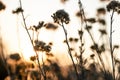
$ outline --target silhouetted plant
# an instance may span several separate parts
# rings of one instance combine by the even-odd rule
[[[66,24],[68,24],[70,20],[68,13],[63,10],[59,10],[55,12],[52,16],[53,19],[55,23],[57,23],[63,28],[65,36],[66,43],[68,48],[68,52],[72,61],[74,69],[75,69],[76,75],[78,80],[79,80],[79,77],[76,66],[72,56],[71,50],[68,40],[67,32],[64,26],[64,22]]]
[[[119,15],[120,9],[120,2],[116,1],[111,1],[107,6],[107,11],[112,11],[110,18],[111,19],[110,24],[110,49],[112,61],[113,72],[112,70],[113,74],[113,80],[117,79],[115,77],[115,65],[114,60],[113,49],[112,45],[113,46],[112,42],[112,38],[113,28],[113,17],[115,12],[117,12]]]

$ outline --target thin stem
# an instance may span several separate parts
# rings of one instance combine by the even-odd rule
[[[62,24],[61,25],[64,31],[65,35],[66,43],[68,48],[68,52],[73,64],[73,66],[75,70],[77,78],[77,80],[79,80],[79,77],[76,66],[72,56],[70,45],[69,45],[67,36],[67,32],[63,24],[63,22],[61,22]]]
[[[113,54],[112,41],[112,29],[113,19],[114,13],[114,9],[113,9],[111,17],[110,26],[110,49],[112,62],[112,65],[113,69],[112,67],[113,71],[113,80],[115,80],[115,69],[114,58]]]
[[[82,20],[84,20],[86,28],[88,25],[86,19],[85,13],[83,7],[82,9],[82,4],[81,0],[78,1],[78,2],[80,10],[80,11],[82,14],[81,18],[82,16]],[[98,53],[97,55],[103,67],[103,71],[105,72],[105,68],[104,63],[100,55]],[[93,37],[90,31],[88,30],[90,29],[86,29],[89,34],[94,45],[96,45],[96,42],[95,42]],[[99,50],[99,48],[97,46],[95,50],[96,50],[97,53]]]
[[[33,49],[34,49],[34,45],[32,39],[28,30],[27,27],[25,20],[25,18],[23,12],[21,12],[22,16],[25,29],[27,32],[29,38],[31,42]],[[44,77],[45,77],[45,76],[40,66],[40,63],[37,51],[35,50],[33,51],[35,51],[37,58],[38,66],[40,71],[43,76]],[[20,6],[22,10],[22,5],[21,0],[19,0]],[[45,80],[46,79],[44,79],[44,80]]]

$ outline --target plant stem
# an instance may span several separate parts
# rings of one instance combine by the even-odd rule
[[[31,42],[33,49],[34,49],[34,45],[32,39],[28,30],[27,27],[25,20],[25,18],[23,12],[21,12],[22,16],[25,29]],[[44,78],[45,76],[40,66],[40,63],[37,51],[35,50],[33,51],[35,51],[37,58],[37,59],[39,70],[43,76]],[[19,0],[20,6],[21,10],[22,9],[22,5],[21,0]],[[45,78],[44,80],[46,80]]]
[[[85,14],[84,9],[83,9],[81,0],[78,0],[79,7],[80,11],[82,14],[81,13],[82,17],[81,15],[82,20],[85,22],[85,27],[89,26],[88,25],[87,23]],[[98,57],[102,65],[104,73],[105,71],[106,73],[104,63],[100,55],[101,54],[97,54]],[[93,37],[90,31],[88,30],[90,29],[86,29],[91,38],[92,41],[95,46],[96,44],[96,42],[95,42]],[[99,50],[99,49],[97,46],[95,50],[96,50],[96,54]]]
[[[79,77],[76,66],[72,56],[70,45],[69,45],[67,36],[67,32],[63,24],[63,22],[61,22],[62,24],[61,25],[64,31],[65,35],[66,43],[68,48],[68,52],[73,64],[73,66],[75,70],[77,78],[77,80],[79,80]]]
[[[113,54],[112,41],[112,29],[113,19],[114,13],[114,9],[113,9],[111,17],[110,26],[110,49],[112,62],[113,75],[113,80],[115,80],[115,69],[114,58]]]

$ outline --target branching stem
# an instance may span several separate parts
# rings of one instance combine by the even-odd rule
[[[23,20],[24,26],[30,40],[33,48],[34,49],[34,45],[32,39],[28,30],[27,27],[25,20],[25,17],[23,12],[21,12],[21,13]],[[37,58],[38,65],[40,73],[43,75],[44,79],[45,80],[47,79],[44,77],[46,77],[43,71],[42,70],[41,66],[40,68],[40,63],[37,51],[35,50],[33,51],[35,51]],[[22,4],[21,0],[19,0],[20,6],[21,10],[22,8]]]

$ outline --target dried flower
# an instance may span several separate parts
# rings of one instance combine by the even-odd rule
[[[15,54],[11,54],[10,57],[12,59],[17,61],[21,59],[20,55],[18,54],[20,53],[13,53]]]
[[[47,29],[55,30],[59,27],[58,26],[52,23],[47,23],[43,26]]]
[[[79,10],[76,14],[77,17],[81,17],[82,15],[82,14]]]
[[[111,1],[107,6],[107,11],[109,11],[113,10],[117,12],[120,10],[120,3],[117,1]]]
[[[81,30],[77,32],[79,33],[78,34],[82,36],[83,35],[83,31]]]
[[[51,42],[49,42],[50,47],[52,45],[54,44]]]
[[[91,54],[90,57],[93,58],[94,58],[95,54]]]
[[[93,50],[97,50],[98,48],[98,44],[95,44],[91,46],[92,51]]]
[[[105,8],[101,8],[97,9],[97,14],[101,14],[105,15],[106,13],[106,12]]]
[[[119,45],[114,45],[114,48],[118,49],[119,47]]]
[[[72,42],[73,40],[72,36],[71,38],[70,36],[69,41]]]
[[[34,24],[33,29],[36,31],[43,27],[44,23],[44,21],[40,21],[36,27]]]
[[[100,50],[101,52],[105,52],[105,45],[103,44],[100,46]]]
[[[92,26],[86,26],[85,29],[88,30],[92,29]]]
[[[68,41],[64,40],[63,43],[66,43]]]
[[[107,34],[106,30],[102,29],[99,29],[99,31],[102,35],[106,35]]]
[[[96,21],[96,19],[94,18],[89,18],[87,19],[84,20],[91,23],[95,23]]]
[[[51,46],[47,45],[45,46],[44,46],[43,50],[47,52],[50,52],[51,50]]]
[[[0,0],[0,11],[5,9],[6,7]]]
[[[42,41],[35,40],[35,44],[34,49],[38,51],[43,51],[50,52],[51,50],[51,46],[50,45],[46,45],[46,43]]]
[[[37,57],[35,56],[31,56],[30,59],[31,61],[35,61]]]
[[[98,19],[98,22],[103,25],[106,25],[106,21],[103,19]]]
[[[79,39],[78,38],[74,38],[74,41],[77,42],[78,42]]]
[[[66,12],[62,9],[63,10],[59,10],[54,13],[51,17],[53,18],[54,22],[59,24],[62,23],[68,24],[70,20],[69,17],[68,13]]]
[[[20,7],[18,8],[17,9],[12,11],[13,14],[20,14],[18,13],[25,11]]]

